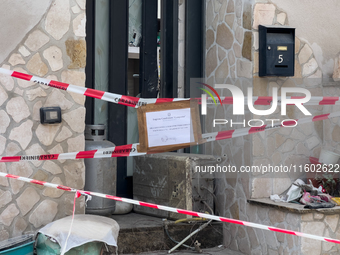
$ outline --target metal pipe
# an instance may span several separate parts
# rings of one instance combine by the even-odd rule
[[[169,253],[169,254],[175,250],[180,246],[184,244],[184,242],[188,240],[191,237],[202,230],[209,225],[212,221],[212,219],[210,220],[206,223],[202,225],[196,230],[190,234],[175,246],[167,252]],[[210,210],[213,215],[213,211],[209,205],[204,201],[202,201]]]
[[[169,254],[175,250],[191,237],[197,233],[202,230],[210,224],[212,220],[209,220],[208,222],[202,225],[196,230],[189,235],[180,242],[170,250],[168,252]]]
[[[165,231],[170,240],[174,242],[175,243],[179,244],[179,242],[173,239],[170,235],[168,231],[168,229],[166,226]],[[185,244],[180,244],[183,246],[192,250],[195,250],[195,248],[187,245]]]

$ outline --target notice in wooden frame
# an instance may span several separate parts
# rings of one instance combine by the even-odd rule
[[[156,104],[150,104],[137,108],[139,135],[139,144],[138,152],[164,152],[171,151],[199,144],[202,142],[202,137],[198,105],[196,101],[191,100],[182,101]]]

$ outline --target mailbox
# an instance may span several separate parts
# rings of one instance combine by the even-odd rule
[[[294,76],[295,50],[295,28],[286,27],[282,27],[266,26],[259,25],[259,76]]]

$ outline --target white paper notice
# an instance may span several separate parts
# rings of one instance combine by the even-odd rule
[[[182,109],[174,110],[169,110],[154,112],[147,112],[146,115],[147,130],[148,136],[148,146],[150,147],[172,145],[179,144],[190,143],[190,138],[192,133],[191,122],[191,112],[190,108],[186,108]]]

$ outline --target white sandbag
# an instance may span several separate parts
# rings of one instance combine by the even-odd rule
[[[117,247],[117,241],[119,230],[119,226],[117,222],[113,219],[101,216],[93,215],[75,215],[71,233],[64,251],[66,252],[75,247],[80,246],[86,243],[96,241],[103,242],[111,246]],[[39,232],[56,240],[62,248],[65,246],[65,242],[67,238],[71,224],[72,216],[69,216],[53,222],[40,229]]]

